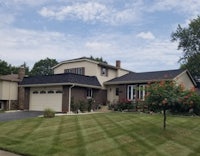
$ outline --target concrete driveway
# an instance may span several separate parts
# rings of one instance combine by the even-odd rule
[[[39,115],[43,115],[43,112],[39,111],[17,111],[13,112],[10,112],[0,113],[0,121],[8,121],[17,120],[29,118],[38,117]]]

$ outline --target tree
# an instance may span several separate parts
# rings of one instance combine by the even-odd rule
[[[53,72],[52,67],[56,65],[57,64],[59,63],[54,59],[46,58],[47,59],[43,59],[35,63],[30,73],[31,76],[40,75],[49,75],[53,74]]]
[[[90,59],[95,61],[107,64],[107,61],[103,60],[103,58],[102,57],[98,57],[94,58],[93,56],[90,56]]]
[[[0,75],[5,75],[14,74],[18,74],[19,68],[22,66],[25,68],[25,72],[27,76],[29,72],[29,68],[26,64],[25,62],[24,64],[19,67],[13,66],[12,65],[7,63],[6,61],[0,60]]]
[[[195,54],[192,56],[188,58],[187,62],[181,65],[181,68],[184,69],[189,69],[191,74],[192,74],[193,77],[194,75],[194,78],[198,78],[199,77],[200,79],[200,67],[199,69],[200,65],[200,53],[196,53],[198,54]]]
[[[180,42],[178,44],[178,50],[183,50],[183,56],[180,58],[179,63],[180,61],[183,65],[185,64],[188,69],[189,69],[193,76],[200,76],[200,70],[197,68],[200,67],[195,64],[198,62],[200,62],[200,16],[199,16],[195,19],[191,20],[191,21],[188,26],[189,27],[184,28],[179,25],[178,26],[175,32],[174,31],[171,35],[172,42],[176,41]],[[195,57],[195,61],[193,60]],[[199,57],[196,57],[197,56]]]
[[[10,66],[6,61],[0,60],[0,75],[4,75],[11,74]]]
[[[189,112],[190,109],[194,109],[193,110],[198,116],[200,112],[200,98],[196,93],[194,89],[189,90],[185,90],[184,86],[182,85],[178,85],[173,81],[163,81],[159,82],[156,82],[148,85],[147,88],[147,92],[146,101],[149,107],[152,111],[163,111],[163,128],[166,129],[166,110],[170,110],[177,113]]]

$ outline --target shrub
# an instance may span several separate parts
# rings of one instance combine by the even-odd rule
[[[48,108],[44,110],[44,117],[47,118],[51,118],[55,117],[55,111],[51,110],[53,109]]]

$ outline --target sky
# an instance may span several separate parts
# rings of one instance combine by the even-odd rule
[[[0,59],[5,61],[14,66],[20,66],[25,62],[31,69],[36,61],[47,58],[56,59],[58,62],[81,57],[101,57],[111,65],[115,65],[115,60],[121,60],[121,67],[136,72],[156,71],[163,70],[177,69],[180,65],[178,61],[182,55],[182,51],[177,49],[178,42],[171,42],[171,33],[175,31],[179,23],[183,28],[187,26],[189,22],[200,14],[200,0],[0,0]]]

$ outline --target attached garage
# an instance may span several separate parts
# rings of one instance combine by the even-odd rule
[[[29,110],[32,110],[43,111],[48,108],[49,108],[57,112],[62,112],[62,92],[61,88],[31,88],[30,93],[30,101]]]
[[[23,99],[24,107],[25,109],[30,110],[43,111],[47,108],[49,108],[57,112],[66,112],[70,111],[71,102],[71,98],[72,96],[76,98],[75,101],[83,100],[83,99],[87,100],[87,91],[92,89],[99,90],[102,88],[98,80],[95,76],[87,76],[70,73],[66,73],[64,74],[60,74],[41,76],[25,77],[21,83],[20,82],[20,87],[24,87],[24,101]],[[98,97],[98,95],[95,96]]]

